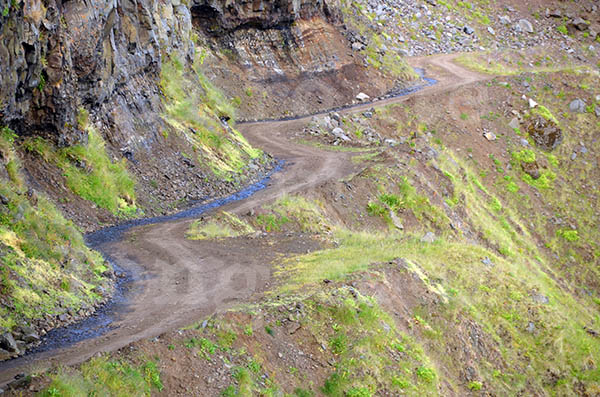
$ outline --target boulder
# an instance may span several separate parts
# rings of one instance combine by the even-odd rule
[[[534,33],[534,29],[532,24],[526,19],[520,19],[517,25],[521,31],[528,33]]]
[[[580,31],[585,31],[589,29],[589,24],[587,21],[580,17],[578,17],[569,22],[569,25]]]
[[[520,126],[519,118],[515,117],[510,121],[509,126],[510,128],[514,130],[519,128]]]
[[[586,110],[586,102],[578,98],[574,100],[569,104],[569,108],[571,112],[584,113]]]
[[[366,101],[370,99],[370,96],[362,92],[360,92],[360,93],[356,95],[356,99],[360,101]]]
[[[341,128],[337,127],[338,128],[334,128],[331,132],[332,135],[346,142],[348,142],[351,140],[344,132]]]
[[[6,332],[2,334],[0,334],[0,349],[2,349],[7,351],[11,353],[18,353],[18,349],[17,344],[13,336],[10,332]]]
[[[562,131],[558,125],[551,120],[547,120],[541,116],[537,115],[529,119],[525,129],[538,147],[547,150],[552,150],[559,145],[563,138]]]

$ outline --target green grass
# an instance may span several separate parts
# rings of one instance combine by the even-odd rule
[[[330,230],[330,225],[324,219],[322,215],[322,211],[318,202],[310,201],[301,196],[295,195],[284,195],[271,204],[263,207],[268,212],[258,214],[255,219],[256,226],[268,232],[276,231],[280,231],[284,226],[297,228],[304,232],[311,233],[322,233]]]
[[[118,397],[149,396],[153,390],[161,391],[163,387],[156,361],[147,361],[139,366],[123,361],[110,361],[104,356],[98,358],[94,358],[82,365],[79,370],[67,369],[59,370],[57,374],[53,376],[51,384],[38,395],[45,397],[54,397],[58,396],[65,397],[96,396]]]
[[[566,64],[562,65],[548,64],[544,66],[540,64],[529,66],[525,66],[519,61],[515,62],[511,61],[502,63],[496,60],[501,58],[498,54],[488,51],[484,52],[479,52],[475,54],[464,54],[457,57],[456,62],[468,68],[481,73],[500,76],[510,76],[519,75],[526,72],[533,73],[544,73],[564,71],[573,71],[588,70],[589,68],[584,65],[576,65]]]
[[[105,143],[101,136],[92,127],[86,127],[87,117],[81,116],[84,112],[80,112],[81,128],[86,129],[88,136],[87,144],[80,144],[64,148],[57,148],[49,142],[39,137],[26,139],[23,144],[23,148],[27,151],[36,154],[45,161],[58,166],[62,171],[65,178],[67,187],[77,195],[96,204],[98,207],[106,209],[112,213],[124,217],[131,217],[136,215],[138,211],[136,204],[135,182],[128,171],[125,159],[111,160],[105,148]]]
[[[235,215],[228,212],[222,211],[207,219],[209,220],[196,220],[192,222],[185,237],[193,240],[214,239],[234,237],[250,234],[255,231],[252,226]]]
[[[79,145],[57,150],[58,166],[63,170],[67,186],[76,194],[113,213],[128,217],[135,215],[137,211],[135,203],[135,182],[128,172],[125,158],[112,162],[106,151],[104,141],[94,129],[88,128],[88,143],[84,145]]]
[[[94,292],[94,288],[107,282],[101,275],[107,268],[99,254],[87,248],[81,233],[71,221],[67,221],[52,203],[41,192],[31,197],[27,194],[22,179],[19,159],[13,146],[15,137],[9,129],[3,129],[0,138],[0,149],[2,157],[9,160],[5,166],[14,165],[13,176],[8,179],[0,178],[0,194],[7,202],[0,214],[0,243],[3,247],[0,253],[0,260],[3,264],[0,279],[1,294],[12,302],[10,306],[4,305],[0,307],[0,326],[10,330],[16,325],[30,322],[48,315],[55,315],[60,310],[70,309],[76,311],[84,305],[90,305],[99,300],[99,296]]]
[[[419,368],[429,368],[429,361],[421,346],[408,336],[397,330],[390,315],[382,309],[374,299],[360,295],[352,296],[346,290],[338,289],[335,297],[319,294],[307,301],[309,314],[305,322],[318,341],[327,338],[331,351],[336,357],[335,371],[328,376],[320,391],[327,396],[373,396],[379,390],[403,390],[406,396],[437,395],[437,376],[424,382],[419,373]],[[394,360],[394,346],[401,342],[404,347],[403,360]]]
[[[282,282],[276,294],[289,294],[320,286],[323,280],[349,280],[354,273],[369,270],[372,263],[393,263],[396,258],[404,258],[407,268],[422,280],[428,289],[447,305],[428,318],[419,313],[419,324],[431,324],[430,339],[444,334],[457,316],[466,316],[480,325],[489,338],[500,344],[502,359],[508,366],[519,370],[504,369],[502,377],[494,376],[494,371],[480,367],[481,383],[500,394],[513,394],[527,387],[528,382],[534,379],[533,388],[557,395],[574,395],[567,385],[574,379],[584,379],[591,391],[600,387],[600,380],[594,367],[581,368],[578,364],[600,354],[600,341],[585,332],[584,327],[599,328],[600,324],[597,308],[581,304],[559,280],[552,277],[551,262],[539,249],[525,218],[515,211],[515,204],[493,193],[460,158],[446,159],[440,155],[440,169],[452,176],[454,194],[459,198],[455,206],[468,214],[470,226],[479,236],[479,243],[463,239],[457,234],[443,234],[432,244],[422,244],[420,234],[350,230],[341,226],[333,227],[333,238],[337,246],[288,259],[276,273]],[[352,350],[353,343],[343,324],[352,324],[352,311],[339,308],[331,318],[337,326],[326,340],[330,350],[340,356]],[[348,390],[350,378],[342,378],[343,372],[337,371],[324,383],[323,392],[330,395],[341,395]],[[561,230],[555,235],[566,244],[580,245],[583,240],[578,230]],[[392,193],[406,203],[410,203],[415,191],[406,179],[399,179],[400,191]],[[561,373],[565,381],[554,385],[545,384],[536,374],[546,373],[549,369]],[[426,370],[432,366],[422,365],[415,375],[423,385],[432,378]],[[535,161],[534,151],[524,150],[513,155],[520,161]],[[542,307],[530,298],[531,291],[547,296],[550,302]],[[532,334],[525,330],[531,320],[536,323],[536,332]],[[488,257],[494,265],[486,269],[481,259]],[[441,355],[445,354],[444,345],[433,342]],[[404,376],[398,376],[397,383],[399,388],[405,385]],[[477,391],[479,383],[464,386]],[[394,203],[398,201],[386,196],[384,201]],[[381,173],[375,173],[380,182],[383,178]],[[384,204],[377,200],[378,208],[384,208]],[[500,178],[505,183],[513,181]]]
[[[163,63],[161,73],[161,87],[163,92],[166,111],[164,117],[167,122],[174,130],[179,132],[192,146],[197,155],[199,162],[206,165],[219,177],[226,179],[231,179],[233,175],[240,173],[250,160],[262,156],[262,152],[252,147],[240,133],[233,127],[235,116],[235,109],[233,103],[226,98],[224,94],[213,85],[204,74],[199,54],[190,69],[175,57]],[[230,120],[227,125],[223,124],[222,119]]]
[[[551,121],[555,124],[557,125],[559,124],[558,120],[552,113],[549,109],[542,105],[538,105],[537,107],[532,110],[532,113],[537,114],[541,116],[545,119]]]

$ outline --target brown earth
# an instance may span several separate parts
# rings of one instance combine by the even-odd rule
[[[297,236],[276,238],[266,237],[243,238],[218,242],[189,241],[184,237],[191,220],[181,220],[132,229],[122,240],[102,248],[106,252],[110,252],[119,265],[135,274],[134,292],[126,309],[116,323],[116,329],[98,338],[85,341],[71,347],[0,364],[0,383],[4,384],[13,379],[16,374],[58,365],[67,365],[82,362],[98,352],[116,350],[138,340],[155,336],[190,323],[209,314],[226,309],[233,303],[246,300],[269,285],[272,269],[272,262],[280,253],[289,254],[316,250],[320,244],[308,237]],[[252,144],[287,162],[284,170],[274,175],[268,187],[243,201],[228,205],[221,209],[243,215],[250,210],[286,194],[318,186],[328,181],[337,180],[361,169],[351,161],[352,153],[323,151],[310,146],[293,143],[289,138],[296,132],[300,131],[310,118],[306,117],[299,120],[250,123],[241,125],[240,129]],[[415,96],[431,96],[456,89],[467,84],[488,78],[467,70],[453,63],[454,55],[411,59],[411,66],[426,68],[428,76],[436,78],[438,83],[408,96],[380,101],[377,105],[406,101]],[[345,112],[363,111],[374,105],[368,104]]]

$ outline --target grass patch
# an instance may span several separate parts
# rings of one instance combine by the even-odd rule
[[[186,236],[189,239],[195,240],[212,239],[235,237],[250,234],[255,231],[252,226],[235,215],[228,212],[222,211],[207,219],[209,220],[196,220],[192,222]]]
[[[102,273],[107,270],[101,255],[87,248],[80,232],[71,221],[66,220],[53,204],[42,194],[27,195],[20,172],[19,159],[13,147],[15,137],[10,130],[4,129],[0,138],[0,149],[3,158],[10,160],[5,165],[14,164],[14,176],[8,179],[0,178],[0,195],[5,203],[0,212],[0,260],[3,266],[0,275],[1,294],[10,301],[10,305],[1,305],[0,310],[0,326],[9,330],[18,324],[29,323],[33,320],[60,313],[64,310],[77,310],[85,305],[89,306],[101,298],[95,292],[94,288],[100,285],[108,287]]]
[[[229,180],[234,175],[240,173],[250,160],[263,156],[261,151],[252,147],[241,134],[233,127],[235,116],[235,109],[232,103],[207,79],[202,70],[202,59],[198,54],[192,68],[186,68],[180,60],[173,58],[164,62],[161,72],[161,85],[164,97],[166,111],[164,118],[170,126],[184,136],[197,154],[199,162],[206,165],[219,177]]]
[[[153,390],[161,391],[163,387],[156,361],[147,361],[139,366],[123,361],[111,361],[104,357],[94,358],[82,365],[79,370],[60,370],[54,375],[50,386],[39,394],[43,397],[54,397],[58,396],[65,397],[96,396],[126,397],[133,396],[150,396]]]

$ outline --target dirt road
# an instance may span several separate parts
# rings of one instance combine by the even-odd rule
[[[166,331],[187,325],[236,302],[244,301],[267,286],[271,275],[271,263],[278,250],[290,252],[285,246],[277,247],[258,239],[250,240],[244,245],[231,246],[230,242],[207,242],[186,240],[185,233],[192,220],[188,219],[134,228],[120,240],[103,246],[101,251],[109,253],[119,266],[129,271],[134,277],[127,304],[114,323],[115,329],[99,337],[83,341],[73,346],[28,356],[0,364],[0,384],[5,384],[19,373],[26,373],[59,364],[63,365],[81,362],[98,352],[118,349],[138,339],[156,336]],[[323,151],[313,147],[293,143],[290,138],[294,131],[301,130],[311,116],[307,116],[298,120],[259,122],[240,125],[240,129],[252,144],[287,162],[283,170],[273,176],[268,187],[244,200],[226,205],[222,209],[242,214],[251,209],[285,194],[303,190],[333,179],[339,179],[355,171],[351,153]],[[452,63],[453,55],[410,59],[411,66],[425,69],[428,76],[437,79],[438,83],[404,97],[393,98],[339,112],[357,112],[373,107],[406,100],[413,96],[432,95],[486,78]]]

